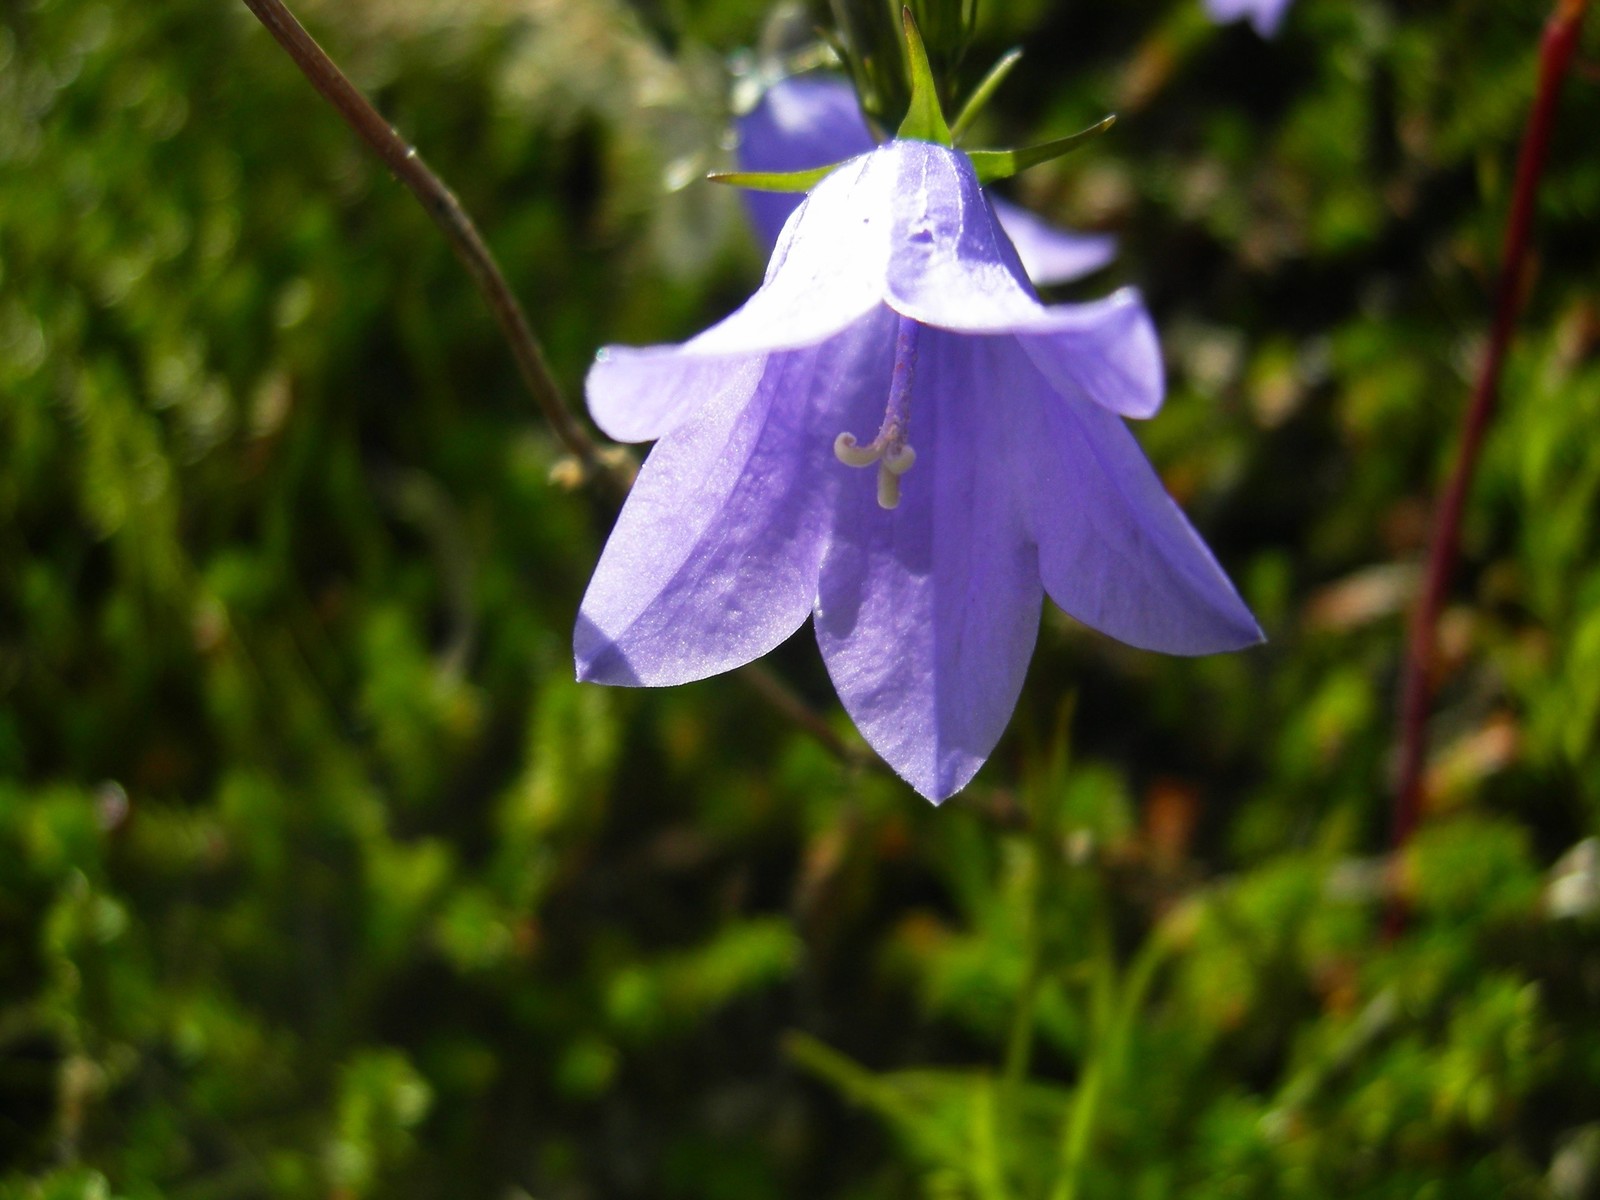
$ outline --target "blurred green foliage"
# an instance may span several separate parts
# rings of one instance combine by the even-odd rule
[[[1468,525],[1465,571],[1446,616],[1429,823],[1398,861],[1384,864],[1392,685],[1428,513],[1478,353],[1543,11],[1520,0],[1299,0],[1278,43],[1205,23],[1191,0],[985,5],[972,73],[1019,39],[1030,53],[987,119],[995,136],[1036,139],[1121,111],[1114,137],[1016,181],[1021,197],[1063,222],[1121,233],[1119,266],[1080,292],[1138,282],[1165,331],[1173,396],[1140,436],[1270,628],[1265,650],[1212,660],[1160,660],[1085,633],[1052,612],[1013,730],[972,789],[938,812],[880,773],[846,769],[730,680],[637,695],[571,683],[570,621],[610,515],[547,481],[559,456],[525,402],[488,315],[415,204],[363,152],[241,6],[198,0],[12,0],[0,5],[0,1198],[463,1197],[1439,1198],[1600,1196],[1600,497],[1599,157],[1593,77],[1570,86],[1540,207],[1538,270]],[[759,39],[764,9],[749,0],[307,0],[302,16],[478,215],[573,395],[597,343],[682,338],[740,300],[761,269],[730,196],[691,181],[725,154],[724,54]],[[806,634],[774,662],[846,734]],[[1380,935],[1391,885],[1413,911],[1403,937]]]

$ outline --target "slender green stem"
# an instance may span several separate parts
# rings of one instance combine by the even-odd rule
[[[1037,930],[1038,921],[1035,911],[1027,915],[1024,936],[1024,972],[1008,1033],[1003,1078],[1008,1097],[1015,1097],[1026,1079],[1031,1065],[1032,1049],[1036,1024],[1037,1002],[1042,976],[1040,941]],[[1037,900],[1030,898],[1030,909],[1036,908]],[[1035,884],[1035,897],[1039,889]]]
[[[973,91],[950,127],[952,138],[958,143],[1007,77],[1020,60],[1023,52],[1020,48],[1013,48],[1000,58]]]
[[[1100,939],[1091,1012],[1096,1049],[1086,1062],[1062,1132],[1059,1176],[1050,1200],[1077,1200],[1102,1105],[1106,1092],[1119,1086],[1125,1077],[1129,1045],[1136,1022],[1160,968],[1172,947],[1164,929],[1159,927],[1151,933],[1117,985],[1109,934]]]
[[[1030,1069],[1036,1024],[1038,995],[1043,976],[1041,901],[1046,890],[1044,877],[1049,870],[1050,832],[1052,825],[1042,804],[1036,801],[1032,806],[1029,841],[1032,849],[1032,859],[1022,920],[1023,971],[1007,1039],[1003,1076],[1007,1100],[1015,1113],[1017,1097]]]
[[[978,1086],[972,1109],[972,1130],[975,1180],[982,1200],[1011,1200],[1011,1194],[1006,1181],[998,1133],[1000,1104],[993,1083],[986,1078]]]
[[[874,1110],[906,1131],[914,1133],[921,1125],[917,1109],[875,1075],[814,1037],[795,1031],[785,1038],[783,1048],[787,1056],[797,1065],[831,1084],[852,1100]]]
[[[1172,945],[1164,927],[1158,927],[1149,935],[1124,976],[1121,1000],[1106,1045],[1113,1076],[1120,1079],[1125,1073],[1127,1055],[1134,1027],[1147,999],[1160,968],[1168,958]]]
[[[1107,1040],[1114,1022],[1117,984],[1113,941],[1109,926],[1109,915],[1103,912],[1095,933],[1089,1001],[1089,1030],[1093,1048],[1085,1058],[1074,1097],[1062,1129],[1059,1172],[1051,1200],[1074,1200],[1079,1189],[1105,1084]]]
[[[1069,698],[1063,705],[1056,734],[1054,760],[1048,775],[1050,782],[1044,789],[1030,788],[1024,792],[1032,860],[1023,914],[1022,949],[1024,966],[1007,1039],[1003,1073],[1007,1103],[1017,1112],[1017,1098],[1030,1070],[1037,1020],[1037,1003],[1044,976],[1042,920],[1041,907],[1044,896],[1052,892],[1058,851],[1056,841],[1058,825],[1049,797],[1056,794],[1070,766],[1070,725],[1076,698]]]
[[[1105,1082],[1105,1064],[1097,1055],[1086,1066],[1079,1082],[1064,1130],[1061,1155],[1061,1171],[1050,1200],[1076,1200],[1080,1186]]]

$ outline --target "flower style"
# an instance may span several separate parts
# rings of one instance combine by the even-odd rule
[[[1275,36],[1286,13],[1290,0],[1205,0],[1207,10],[1212,19],[1220,23],[1246,18],[1250,20],[1261,37],[1270,38]]]
[[[1158,342],[1140,299],[1127,290],[1098,303],[1046,307],[1037,301],[965,154],[921,141],[893,141],[843,165],[818,184],[786,223],[761,288],[733,315],[682,345],[602,350],[586,381],[590,411],[603,431],[624,442],[658,439],[612,532],[581,606],[574,642],[579,679],[622,685],[675,685],[730,670],[775,648],[812,615],[821,652],[845,708],[874,749],[921,794],[938,803],[966,784],[996,744],[1019,697],[1046,592],[1074,618],[1135,646],[1191,656],[1259,642],[1261,631],[1204,544],[1161,485],[1121,418],[1152,416],[1164,392]]]
[[[874,143],[851,84],[841,76],[813,73],[784,78],[768,87],[754,107],[738,119],[738,170],[752,172],[791,172],[838,162],[873,149]],[[1041,287],[1070,282],[1108,265],[1116,254],[1116,239],[1108,235],[1077,233],[1056,228],[1021,207],[993,197],[994,212],[1017,251],[1029,279]],[[789,215],[800,204],[801,196],[790,193],[747,191],[743,194],[751,220],[764,245],[772,248]]]

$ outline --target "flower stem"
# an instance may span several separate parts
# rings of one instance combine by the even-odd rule
[[[1051,1195],[1051,1200],[1076,1200],[1087,1161],[1090,1144],[1104,1087],[1104,1061],[1098,1057],[1089,1060],[1080,1077],[1068,1119],[1064,1127],[1061,1174]]]
[[[1004,1096],[1015,1118],[1020,1120],[1022,1090],[1031,1069],[1040,992],[1047,976],[1044,955],[1044,901],[1059,889],[1059,798],[1071,765],[1071,725],[1077,702],[1076,693],[1070,693],[1060,705],[1049,765],[1042,784],[1031,781],[1023,792],[1030,856],[1026,901],[1022,911],[1022,949],[1023,971],[1008,1032],[1003,1067]]]
[[[606,460],[597,444],[573,414],[551,372],[540,345],[525,314],[483,238],[451,189],[426,165],[416,150],[388,123],[279,0],[243,0],[246,5],[286,51],[316,89],[412,193],[441,232],[487,302],[511,350],[524,384],[557,438],[582,467],[586,477],[599,480],[617,497],[626,493],[627,477]]]
[[[1531,230],[1542,170],[1546,160],[1560,91],[1575,51],[1589,0],[1560,0],[1543,33],[1537,90],[1521,147],[1505,235],[1490,338],[1465,416],[1455,466],[1438,506],[1428,554],[1424,587],[1412,617],[1403,665],[1398,730],[1399,749],[1391,834],[1391,860],[1396,862],[1419,824],[1423,810],[1429,710],[1433,693],[1437,622],[1457,563],[1462,517],[1486,433],[1496,408],[1503,365],[1522,301]],[[1398,889],[1392,888],[1385,933],[1393,937],[1403,930],[1407,913]]]
[[[1159,971],[1173,949],[1169,926],[1157,925],[1117,983],[1109,930],[1099,939],[1090,1014],[1095,1048],[1085,1063],[1061,1135],[1061,1168],[1050,1200],[1077,1200],[1088,1162],[1092,1141],[1107,1088],[1116,1088],[1125,1081],[1132,1034]]]
[[[1071,1103],[1061,1129],[1059,1172],[1049,1200],[1077,1200],[1105,1088],[1109,1055],[1108,1051],[1117,1001],[1117,971],[1108,913],[1102,912],[1092,951],[1087,1025],[1092,1046],[1082,1064]]]
[[[776,673],[762,663],[755,662],[738,669],[738,675],[757,696],[781,717],[807,734],[843,765],[859,769],[888,771],[886,764],[862,745],[841,735]]]
[[[1038,998],[1043,976],[1041,925],[1041,893],[1044,889],[1039,874],[1043,866],[1043,858],[1036,854],[1026,909],[1023,914],[1023,972],[1008,1033],[1003,1068],[1004,1094],[1014,1113],[1020,1112],[1020,1096],[1031,1066],[1036,1023]]]

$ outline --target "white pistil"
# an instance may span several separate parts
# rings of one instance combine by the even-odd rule
[[[890,393],[883,421],[876,437],[864,446],[849,432],[839,433],[834,444],[834,454],[844,465],[860,468],[878,464],[877,499],[880,507],[890,511],[898,506],[900,497],[900,478],[915,464],[916,454],[908,442],[910,400],[914,375],[919,327],[914,320],[901,316],[899,322]]]

